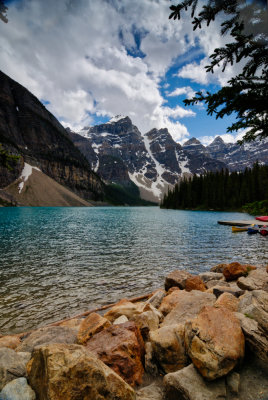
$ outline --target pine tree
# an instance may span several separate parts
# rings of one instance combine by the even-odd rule
[[[191,16],[194,30],[201,27],[205,22],[207,26],[221,13],[225,13],[227,19],[221,24],[221,31],[222,35],[229,33],[233,41],[220,48],[216,48],[210,57],[211,63],[206,68],[207,72],[214,72],[215,66],[222,66],[223,72],[229,64],[239,63],[242,59],[246,61],[241,73],[231,79],[228,84],[214,94],[210,93],[197,92],[193,98],[184,100],[185,105],[192,105],[201,102],[206,102],[208,115],[215,115],[218,119],[236,112],[237,120],[226,131],[231,132],[241,129],[248,129],[240,143],[266,137],[268,136],[268,33],[268,24],[267,7],[264,1],[230,0],[223,1],[215,0],[207,0],[196,17],[197,4],[199,0],[183,0],[176,6],[170,6],[172,12],[168,18],[180,19],[182,11],[191,8]]]

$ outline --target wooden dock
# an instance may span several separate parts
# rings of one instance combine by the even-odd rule
[[[263,226],[267,225],[268,227],[268,222],[265,222],[257,220],[253,219],[255,220],[245,220],[227,221],[218,221],[218,224],[224,225],[235,226],[247,226],[253,224],[255,224],[259,226]]]

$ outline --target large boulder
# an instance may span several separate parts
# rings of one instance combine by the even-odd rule
[[[89,339],[95,334],[110,326],[111,326],[111,324],[107,319],[96,313],[91,313],[83,320],[81,324],[77,335],[77,339],[79,344],[86,344]]]
[[[122,315],[124,315],[129,319],[139,314],[144,311],[145,305],[146,307],[145,303],[137,303],[135,304],[126,299],[122,299],[116,304],[106,313],[103,316],[111,322],[112,322]]]
[[[20,346],[17,347],[16,351],[23,352],[31,352],[35,347],[40,345],[54,343],[58,343],[73,344],[77,342],[77,339],[75,331],[67,327],[57,326],[51,326],[49,327],[41,328],[33,332],[27,337],[23,341]]]
[[[174,270],[166,276],[165,281],[165,290],[167,291],[172,287],[179,287],[180,289],[184,289],[186,280],[192,276],[194,276],[188,272],[184,270]]]
[[[241,329],[239,320],[227,308],[217,308],[206,305],[201,311],[195,319],[186,323],[185,328],[185,343],[187,352],[196,367],[203,376],[209,380],[213,380],[225,375],[229,372],[243,359],[244,355],[245,340]]]
[[[32,389],[28,384],[26,378],[22,377],[21,378],[15,379],[8,383],[3,389],[0,393],[0,399],[3,400],[35,400],[36,398],[35,392]]]
[[[141,383],[144,371],[142,362],[144,355],[144,344],[139,330],[133,321],[130,321],[123,324],[113,325],[110,327],[97,334],[87,343],[86,348],[100,359],[117,373],[128,383],[132,386],[134,386]]]
[[[268,363],[268,351],[267,353],[268,345],[268,338],[267,334],[258,323],[258,322],[248,316],[241,313],[237,313],[235,314],[240,321],[242,330],[244,334],[247,345],[256,356],[267,363]]]
[[[198,290],[202,291],[206,291],[207,288],[203,281],[200,277],[201,276],[192,276],[186,280],[185,286],[185,290],[187,291]]]
[[[268,293],[268,273],[266,272],[266,268],[258,268],[257,270],[251,271],[247,277],[242,277],[238,279],[237,284],[241,289],[246,290],[264,290]]]
[[[231,281],[236,280],[240,277],[242,276],[246,276],[251,270],[256,269],[256,267],[249,265],[241,265],[241,264],[237,262],[232,262],[234,263],[227,264],[223,271],[223,274],[226,280],[227,281]]]
[[[19,336],[17,335],[8,335],[6,336],[0,337],[0,348],[5,347],[7,347],[11,349],[15,349],[20,345],[21,341]]]
[[[214,305],[214,307],[219,308],[223,307],[228,309],[233,312],[237,312],[238,310],[239,301],[233,294],[226,292],[222,294],[218,297],[218,298]]]
[[[194,290],[190,292],[183,291],[178,291],[178,301],[176,306],[172,310],[164,319],[161,326],[165,326],[183,323],[194,318],[204,306],[208,305],[212,305],[216,302],[216,298],[213,294]]]
[[[180,324],[163,327],[150,333],[150,340],[152,345],[154,357],[165,373],[173,372],[179,370],[187,365],[187,356],[185,351],[184,338],[184,325]]]
[[[83,347],[79,345],[51,344],[38,347],[33,351],[32,358],[27,367],[28,378],[31,386],[37,394],[39,400],[75,400],[79,399],[88,400],[135,400],[135,393],[131,387],[118,375]]]
[[[12,349],[6,348],[2,347],[4,348],[0,348],[0,392],[4,386],[9,382],[19,377],[24,377],[26,374],[26,364],[24,356],[19,353],[17,353]]]
[[[193,364],[191,364],[181,370],[165,375],[164,380],[165,396],[165,400],[208,400],[220,400],[226,399],[226,390],[225,381],[223,378],[218,380],[214,382],[209,382],[205,381],[195,368]]]

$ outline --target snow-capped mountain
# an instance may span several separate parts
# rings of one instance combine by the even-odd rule
[[[87,127],[76,134],[68,130],[69,135],[75,144],[90,162],[92,167],[105,181],[119,183],[126,186],[130,181],[134,182],[140,189],[141,197],[148,200],[159,201],[168,188],[180,180],[183,176],[195,173],[199,174],[208,170],[212,171],[219,170],[226,167],[224,163],[213,159],[205,154],[193,154],[185,149],[173,140],[167,129],[154,129],[143,135],[132,122],[129,117],[120,116],[116,116],[107,123],[91,127]]]
[[[219,135],[207,148],[208,151],[211,157],[224,162],[227,166],[230,171],[244,170],[246,167],[251,168],[257,160],[261,164],[268,164],[268,138],[261,140],[263,141],[258,140],[241,145],[234,143],[225,143]]]

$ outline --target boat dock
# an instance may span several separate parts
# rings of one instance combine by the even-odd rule
[[[263,221],[255,220],[239,220],[235,221],[218,221],[218,224],[224,225],[235,226],[247,226],[253,224],[255,224],[259,226],[263,226],[268,225],[268,223]]]

